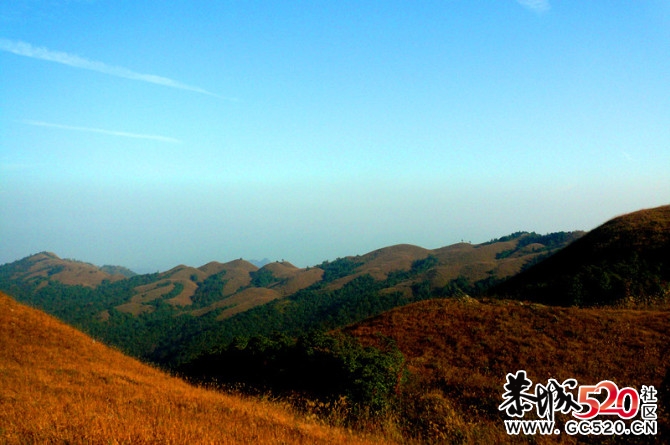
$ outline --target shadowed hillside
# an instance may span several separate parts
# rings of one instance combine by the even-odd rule
[[[636,442],[633,437],[607,438],[604,443],[666,443],[668,438],[670,395],[670,312],[621,309],[590,309],[550,307],[513,301],[486,300],[480,301],[466,297],[458,299],[434,300],[416,303],[393,310],[344,330],[368,344],[378,345],[385,336],[393,339],[406,358],[412,375],[403,395],[404,417],[425,440],[448,441],[458,437],[465,443],[493,443],[511,440],[505,433],[502,414],[498,408],[501,403],[506,374],[525,369],[532,382],[546,384],[549,377],[561,381],[573,377],[582,385],[594,385],[603,380],[612,380],[621,387],[630,386],[640,390],[642,385],[654,385],[663,398],[659,402],[659,432],[664,434],[655,438],[647,436]],[[564,443],[576,443],[576,439],[583,441],[584,437],[572,437],[562,434],[559,439]],[[538,443],[555,443],[557,438],[537,436],[532,439]],[[591,436],[591,442],[601,443]]]
[[[342,430],[328,428],[303,420],[271,403],[248,400],[194,387],[141,363],[103,345],[47,315],[19,304],[4,294],[0,294],[0,442],[10,444],[54,443],[181,444],[317,443],[370,443]]]
[[[507,281],[491,292],[500,296],[534,301],[547,304],[591,306],[596,305],[631,305],[666,304],[670,298],[670,205],[632,213],[613,219],[593,230],[555,255]]]

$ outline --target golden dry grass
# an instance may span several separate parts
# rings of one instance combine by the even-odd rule
[[[206,273],[208,276],[226,270],[228,274],[232,271],[242,272],[244,274],[258,270],[258,267],[251,263],[245,260],[241,259],[237,259],[224,263],[213,261],[202,266],[198,268],[200,270]]]
[[[499,278],[504,278],[518,273],[525,263],[536,256],[533,251],[525,252],[529,255],[523,257],[513,256],[497,260],[496,255],[505,251],[512,249],[517,245],[518,241],[511,241],[477,245],[466,243],[461,243],[434,250],[434,254],[439,260],[441,265],[435,268],[435,273],[431,281],[431,285],[436,288],[443,287],[460,276],[465,276],[472,282],[485,279],[493,275]]]
[[[245,399],[191,386],[96,342],[85,335],[47,315],[19,304],[4,294],[0,294],[0,443],[9,444],[103,444],[204,444],[297,443],[303,444],[326,443],[375,443],[374,438],[358,436],[342,429],[330,428],[304,419],[272,403]]]
[[[607,222],[598,228],[608,244],[615,244],[623,240],[634,247],[641,245],[645,247],[652,245],[660,245],[667,244],[670,230],[670,205],[666,205],[659,207],[641,210],[623,215]]]
[[[251,282],[250,272],[258,270],[258,267],[244,260],[235,260],[224,264],[223,264],[221,269],[226,271],[224,278],[226,282],[223,289],[223,296],[229,296],[237,292],[240,288],[248,286]]]
[[[283,279],[281,283],[271,287],[276,291],[280,292],[282,296],[289,296],[300,290],[308,287],[315,283],[319,282],[323,278],[324,271],[319,268],[312,268],[308,269],[296,269],[289,275],[283,277],[277,276]]]
[[[173,290],[176,283],[182,284],[183,289],[176,297],[165,300],[171,304],[180,306],[187,310],[192,303],[191,297],[196,293],[199,284],[193,280],[202,281],[213,274],[225,272],[222,293],[224,298],[204,308],[192,311],[193,315],[200,316],[218,308],[229,307],[219,318],[226,318],[278,298],[292,294],[319,281],[323,275],[323,270],[317,268],[301,269],[287,262],[271,263],[263,267],[272,272],[274,276],[281,280],[269,289],[247,288],[251,283],[250,273],[259,269],[255,266],[243,260],[236,260],[226,263],[211,262],[197,269],[181,265],[161,274],[164,279],[148,284],[135,287],[136,294],[129,301],[116,307],[119,311],[136,315],[153,311],[155,307],[145,304],[163,297]]]
[[[285,278],[290,277],[296,274],[300,269],[294,265],[289,262],[285,261],[280,262],[276,261],[265,265],[260,269],[265,269],[271,271],[274,276],[278,278]]]
[[[174,283],[164,279],[163,281],[142,286],[135,287],[135,289],[138,293],[131,298],[130,302],[142,304],[150,302],[159,299],[168,294],[174,289]]]
[[[172,279],[173,281],[190,280],[192,276],[195,276],[197,281],[204,280],[207,276],[204,272],[199,269],[192,267],[183,265],[179,265],[161,274],[163,277]]]
[[[400,244],[375,250],[364,255],[353,257],[347,257],[355,261],[363,264],[357,268],[357,272],[338,279],[328,285],[328,289],[335,290],[341,288],[351,281],[360,276],[368,274],[376,280],[385,280],[390,272],[401,270],[409,270],[414,261],[425,258],[429,255],[433,253],[433,251],[417,246],[408,244]]]
[[[144,304],[168,294],[174,287],[175,283],[180,283],[184,289],[176,296],[166,301],[171,304],[178,306],[188,306],[192,304],[191,298],[196,293],[198,286],[197,281],[202,281],[211,275],[225,271],[225,277],[226,283],[223,289],[223,296],[229,296],[235,294],[240,288],[249,285],[251,279],[248,272],[258,269],[253,265],[243,260],[237,260],[226,263],[211,262],[197,269],[192,267],[181,265],[161,274],[164,278],[157,282],[135,287],[137,294],[131,298],[130,302],[119,306],[115,309],[137,315],[143,312],[152,312],[153,307]]]

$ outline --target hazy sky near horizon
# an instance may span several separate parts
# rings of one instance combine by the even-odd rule
[[[14,0],[0,3],[0,265],[43,250],[97,264],[118,264],[142,271],[165,270],[182,263],[194,266],[237,258],[285,260],[303,267],[400,243],[436,248],[465,240],[479,243],[520,230],[541,232],[590,229],[619,214],[670,203],[670,0],[562,2],[549,0],[333,1],[215,1]]]

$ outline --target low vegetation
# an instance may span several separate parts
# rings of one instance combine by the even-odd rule
[[[0,294],[0,442],[6,444],[29,444],[60,443],[83,444],[97,443],[124,444],[201,444],[298,443],[307,444],[358,443],[381,443],[379,439],[354,434],[346,430],[324,426],[270,402],[243,398],[192,386],[109,348],[54,319],[17,303],[5,295]]]
[[[660,390],[659,437],[643,437],[643,443],[667,443],[670,432],[670,359],[669,340],[670,312],[645,310],[558,308],[514,301],[478,300],[467,298],[424,301],[393,310],[346,330],[367,345],[378,345],[381,338],[391,338],[406,358],[410,376],[400,395],[400,408],[406,434],[426,442],[467,443],[506,443],[512,439],[505,434],[503,413],[499,411],[506,374],[525,369],[532,382],[546,384],[549,377],[560,381],[574,377],[583,386],[609,379],[620,385],[641,389],[641,385],[653,385]],[[539,443],[555,443],[559,438],[537,436],[531,440]],[[606,443],[631,443],[632,437],[607,438]],[[575,443],[585,438],[570,438],[564,434],[560,436],[561,443]]]
[[[223,263],[212,262],[198,268],[180,265],[166,272],[133,276],[121,267],[99,267],[78,261],[61,259],[52,253],[44,252],[0,267],[0,289],[17,299],[52,314],[83,331],[134,356],[170,367],[192,359],[205,351],[230,343],[234,337],[247,337],[280,331],[295,338],[311,330],[328,330],[346,325],[414,301],[465,293],[476,295],[521,269],[523,265],[568,243],[581,234],[574,232],[543,236],[519,232],[503,239],[480,245],[461,244],[433,250],[407,245],[390,246],[363,255],[326,261],[312,268],[300,269],[287,262],[269,263],[260,268],[241,259]],[[528,238],[533,240],[533,249],[525,248]]]
[[[283,334],[277,334],[271,337],[256,336],[249,339],[235,339],[231,344],[217,352],[208,353],[180,367],[179,372],[190,379],[214,384],[224,389],[231,387],[256,393],[270,393],[283,399],[294,400],[298,399],[309,400],[329,406],[339,401],[346,401],[348,408],[340,422],[356,423],[361,419],[389,415],[397,401],[397,395],[405,377],[404,356],[392,342],[386,342],[375,347],[363,347],[355,338],[341,334],[326,334],[316,331],[295,340]]]

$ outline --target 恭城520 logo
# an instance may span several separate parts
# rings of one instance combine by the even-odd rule
[[[551,377],[546,384],[537,383],[531,393],[532,380],[528,379],[524,370],[519,370],[516,374],[508,373],[506,378],[507,382],[504,386],[503,402],[498,409],[506,412],[512,419],[504,421],[508,434],[536,434],[560,434],[560,430],[555,428],[555,413],[571,414],[580,421],[570,420],[565,424],[565,431],[569,434],[656,434],[656,425],[657,392],[653,386],[642,385],[641,391],[631,387],[620,388],[611,380],[604,380],[595,385],[578,385],[576,379],[568,379],[560,383]],[[538,419],[530,420],[513,419],[523,417],[535,407]],[[591,420],[600,415],[618,416],[618,420]],[[642,419],[630,421],[639,414]],[[577,390],[577,399],[575,400],[574,390]]]

